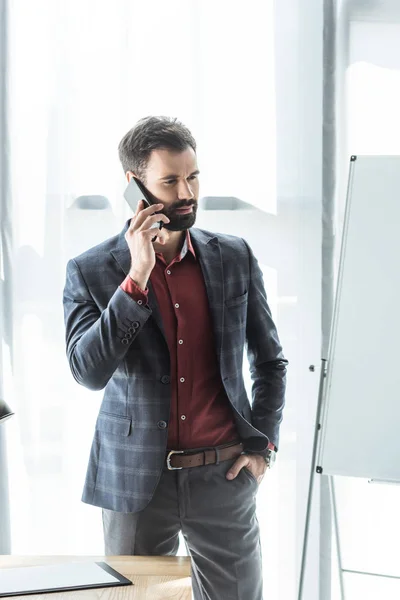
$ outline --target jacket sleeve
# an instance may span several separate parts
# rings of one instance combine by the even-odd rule
[[[78,265],[75,260],[70,260],[67,265],[66,280],[63,298],[67,356],[72,373],[77,382],[90,389],[95,390],[103,389],[126,354],[130,346],[152,313],[151,309],[140,305],[127,293],[118,287],[109,302],[107,307],[101,312],[89,291]]]
[[[250,370],[252,381],[252,425],[266,435],[273,444],[278,448],[279,442],[279,429],[285,402],[286,374],[288,362],[284,357],[277,330],[272,318],[265,290],[262,272],[254,255],[247,243],[243,240],[248,250],[250,274],[246,331],[247,352],[250,365]]]

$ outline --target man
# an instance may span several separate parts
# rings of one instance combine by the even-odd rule
[[[196,143],[188,129],[174,118],[151,117],[140,120],[119,144],[119,154],[127,181],[136,176],[160,203],[146,208],[142,200],[122,233],[68,262],[64,298],[67,352],[72,373],[79,383],[93,390],[106,389],[97,421],[82,501],[102,507],[106,555],[173,555],[178,549],[178,535],[181,530],[192,559],[194,598],[198,600],[262,600],[262,571],[258,524],[255,513],[255,498],[259,484],[278,447],[278,436],[284,403],[286,364],[266,298],[261,271],[249,245],[241,238],[194,228],[199,196],[199,173],[196,156]],[[250,407],[241,372],[245,343],[250,361],[253,403]],[[162,229],[153,226],[162,220]]]

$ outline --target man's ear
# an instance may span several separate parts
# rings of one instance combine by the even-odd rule
[[[134,177],[139,180],[141,179],[136,175],[136,174],[131,171],[127,171],[126,173],[126,177],[128,184],[133,177]]]

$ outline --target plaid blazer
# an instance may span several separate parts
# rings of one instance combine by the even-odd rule
[[[63,301],[65,318],[67,355],[72,373],[77,382],[92,390],[106,389],[96,423],[82,499],[86,503],[121,512],[136,512],[142,510],[151,500],[165,462],[171,389],[169,352],[156,298],[149,280],[148,306],[139,305],[119,287],[130,268],[131,257],[125,238],[128,222],[122,232],[68,262]],[[261,270],[249,246],[242,238],[223,234],[216,234],[197,228],[191,228],[191,239],[203,272],[212,318],[218,360],[222,381],[234,414],[239,434],[248,451],[261,451],[266,448],[269,440],[277,446],[284,402],[287,366],[267,301]],[[242,372],[243,353],[246,345],[253,384],[251,406],[246,392]]]

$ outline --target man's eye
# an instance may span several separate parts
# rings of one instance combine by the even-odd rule
[[[169,185],[170,184],[174,183],[176,181],[174,180],[168,180],[164,182]]]

